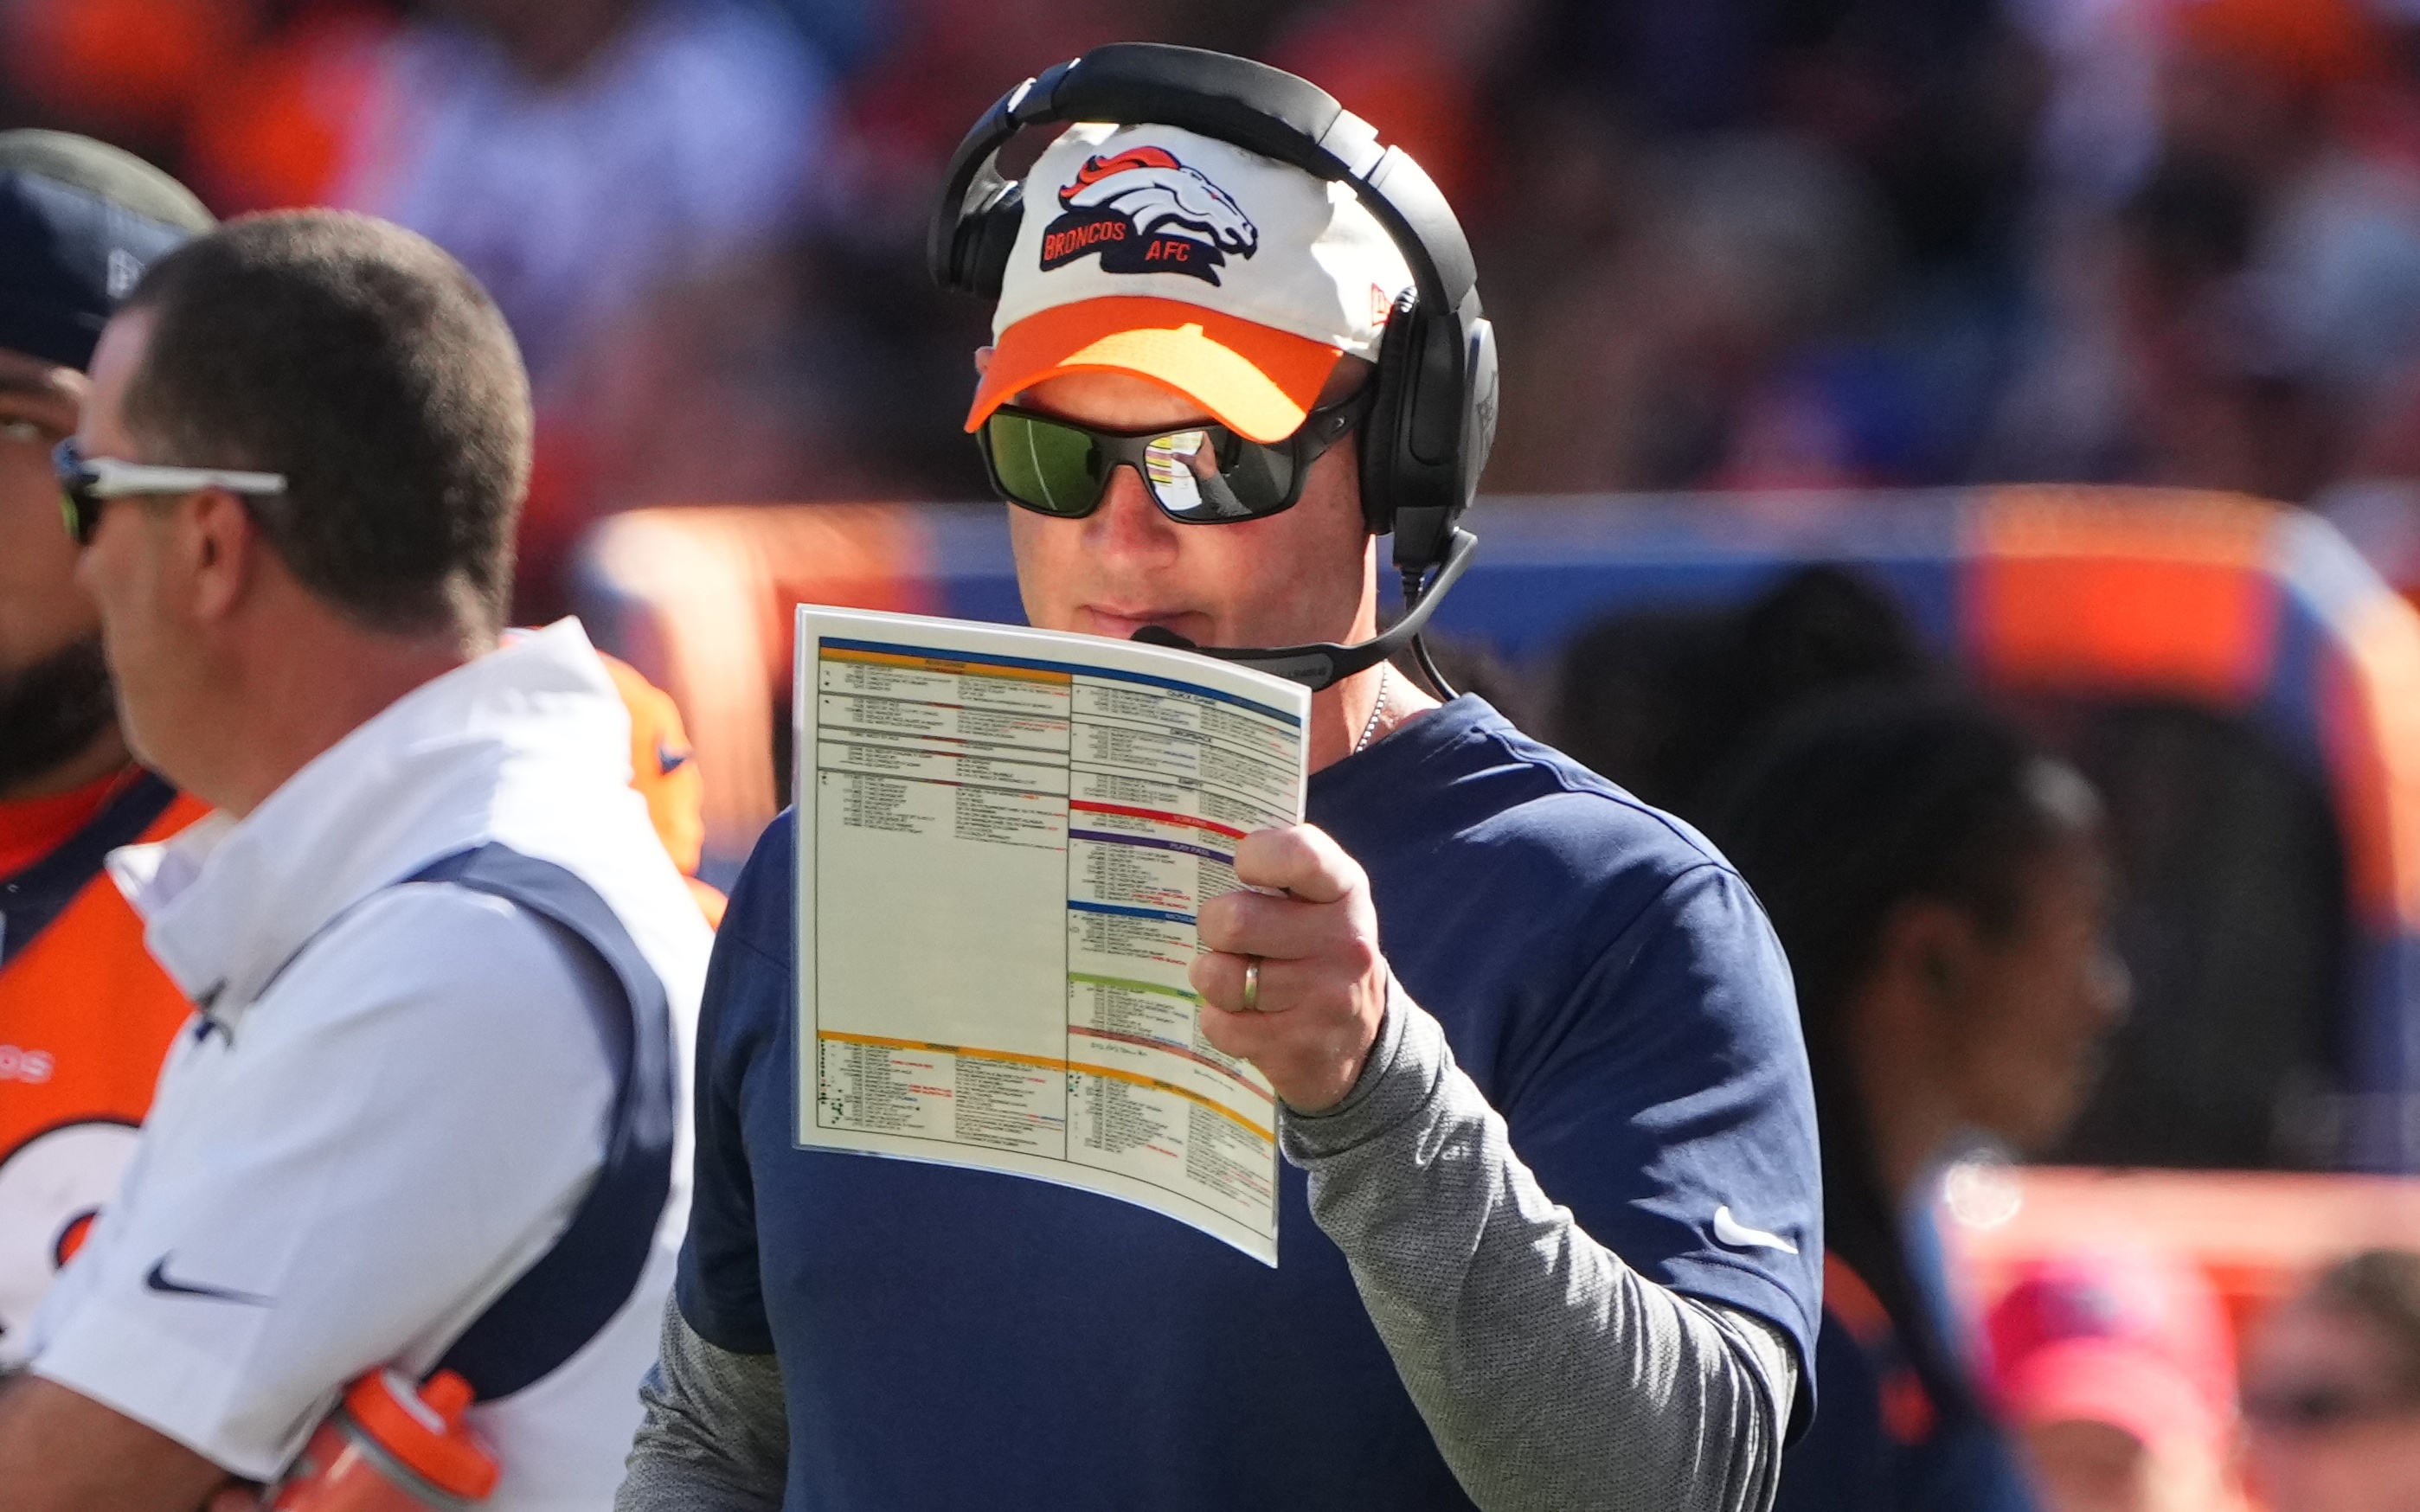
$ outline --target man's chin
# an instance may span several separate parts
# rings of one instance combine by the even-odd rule
[[[116,718],[115,694],[98,633],[75,641],[24,667],[0,672],[0,793],[34,782],[84,754]]]

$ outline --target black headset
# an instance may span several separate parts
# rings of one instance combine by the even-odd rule
[[[1025,82],[995,103],[968,134],[952,159],[927,239],[929,270],[941,287],[996,301],[1024,213],[1023,185],[1000,174],[1000,149],[1028,126],[1080,122],[1169,125],[1217,139],[1351,189],[1404,255],[1415,283],[1397,301],[1379,344],[1371,409],[1360,440],[1361,496],[1368,530],[1393,536],[1393,560],[1404,579],[1406,613],[1387,634],[1363,643],[1259,649],[1194,647],[1171,632],[1149,626],[1136,637],[1243,662],[1318,688],[1375,664],[1409,642],[1432,681],[1450,695],[1419,640],[1419,629],[1468,563],[1477,539],[1457,523],[1473,497],[1493,440],[1497,413],[1497,367],[1493,328],[1482,315],[1469,245],[1449,205],[1422,169],[1321,88],[1290,73],[1230,54],[1161,44],[1124,43],[1099,47]]]

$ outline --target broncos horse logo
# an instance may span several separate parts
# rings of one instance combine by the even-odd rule
[[[114,1197],[137,1146],[137,1129],[130,1122],[101,1118],[56,1126],[25,1140],[0,1161],[0,1363],[18,1358],[17,1342],[57,1272],[82,1244],[101,1209]]]
[[[1259,230],[1224,190],[1160,147],[1141,146],[1108,158],[1094,155],[1058,193],[1063,213],[1044,230],[1040,265],[1046,271],[1098,253],[1102,270],[1115,273],[1178,272],[1220,284],[1218,270],[1231,255],[1249,258],[1257,251]]]

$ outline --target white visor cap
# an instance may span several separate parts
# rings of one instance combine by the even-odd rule
[[[1342,354],[1373,361],[1389,313],[1413,278],[1401,251],[1350,189],[1216,139],[1171,126],[1083,123],[1068,128],[1040,157],[1024,180],[1025,209],[994,317],[994,351],[966,424],[971,431],[999,405],[1032,384],[1072,371],[1128,371],[1187,394],[1232,429],[1256,441],[1276,441],[1298,428]]]

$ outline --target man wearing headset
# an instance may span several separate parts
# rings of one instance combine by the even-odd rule
[[[791,819],[769,829],[735,892],[709,978],[699,1057],[697,1188],[690,1238],[621,1507],[1544,1507],[1763,1508],[1809,1357],[1822,1251],[1811,1101],[1785,963],[1746,887],[1699,836],[1516,732],[1476,698],[1441,703],[1381,662],[1324,687],[1311,705],[1310,824],[1248,836],[1233,859],[1248,890],[1202,905],[1195,980],[1205,1038],[1263,1070],[1284,1103],[1281,1259],[1274,1271],[1138,1208],[980,1172],[796,1149]],[[1246,648],[1374,636],[1376,546],[1359,479],[1405,419],[1382,389],[1416,270],[1355,190],[1195,130],[1077,124],[1032,169],[970,420],[1004,495],[1028,617],[1047,628]],[[1130,65],[1267,74],[1233,60],[1118,48],[1079,62],[1093,85]],[[1140,466],[1109,463],[1101,438],[1159,437]],[[1063,122],[1102,103],[1076,91]]]

